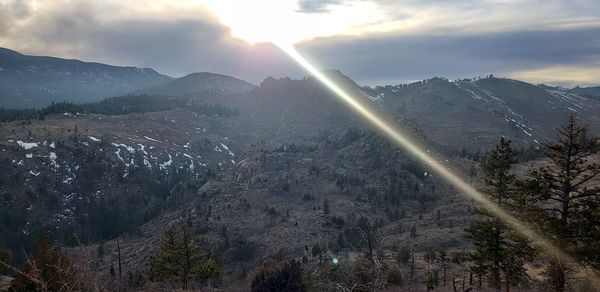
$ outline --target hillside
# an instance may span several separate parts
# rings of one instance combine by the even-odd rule
[[[176,79],[161,75],[150,69],[113,66],[47,57],[26,56],[3,48],[0,52],[0,107],[16,108],[45,106],[51,102],[64,100],[83,103],[111,96],[133,93],[139,95],[190,97],[201,103],[221,104],[239,110],[242,117],[233,122],[249,140],[266,139],[274,143],[301,141],[306,137],[339,133],[350,127],[366,128],[351,111],[316,80],[309,78],[299,80],[266,78],[258,87],[234,77],[207,72],[190,74]],[[554,129],[546,126],[564,118],[570,113],[577,114],[594,134],[600,132],[600,125],[594,121],[600,120],[600,101],[595,96],[597,87],[565,89],[527,83],[511,79],[489,77],[481,79],[449,81],[443,78],[435,78],[411,84],[378,86],[374,88],[363,88],[339,71],[328,71],[329,76],[338,82],[366,105],[384,113],[397,121],[404,130],[425,141],[433,147],[457,149],[466,148],[473,152],[490,148],[501,135],[509,137],[520,147],[539,147],[540,143],[552,138]]]
[[[242,80],[230,76],[206,72],[200,73],[193,73],[180,78],[175,79],[164,84],[153,87],[142,89],[134,93],[139,94],[164,95],[171,96],[206,95],[217,96],[221,97],[248,93],[256,88],[256,86]]]
[[[570,93],[593,98],[600,99],[600,86],[596,86],[598,87],[576,87],[568,90],[569,94]]]
[[[11,50],[0,48],[0,99],[0,107],[11,108],[38,108],[49,104],[53,101],[64,101],[83,102],[96,101],[107,97],[125,94],[143,88],[165,83],[173,79],[172,78],[158,73],[152,69],[146,68],[112,66],[98,63],[93,63],[49,57],[27,56]]]
[[[473,219],[473,204],[431,173],[430,169],[377,134],[315,79],[266,78],[259,87],[238,91],[245,82],[210,73],[204,77],[225,78],[233,83],[199,83],[198,88],[221,88],[221,93],[191,92],[184,86],[174,94],[121,96],[85,104],[59,103],[19,119],[20,111],[0,113],[11,117],[0,125],[0,215],[0,248],[10,248],[19,264],[38,236],[46,230],[80,268],[93,271],[106,286],[115,288],[114,266],[119,260],[128,276],[128,289],[153,289],[145,277],[163,235],[171,227],[185,225],[201,238],[198,245],[222,264],[225,289],[235,290],[246,286],[252,270],[266,260],[302,259],[309,269],[327,269],[324,260],[337,255],[347,266],[364,252],[356,227],[363,222],[375,229],[381,255],[393,262],[401,250],[411,250],[419,259],[408,281],[419,283],[429,274],[426,253],[444,252],[449,257],[448,275],[468,273],[467,256],[472,244],[465,236],[464,229]],[[540,156],[540,143],[553,137],[554,129],[572,113],[591,126],[589,135],[598,135],[598,101],[574,94],[509,79],[495,78],[450,81],[440,77],[406,85],[361,87],[339,71],[325,72],[364,105],[396,121],[399,127],[433,153],[445,154],[438,161],[476,185],[481,180],[481,162],[501,136],[508,136],[521,151],[518,157],[522,162]],[[199,75],[166,84],[164,90],[180,84],[194,84]],[[402,266],[403,277],[408,277],[410,268]]]
[[[411,84],[394,86],[385,86],[368,89],[374,96],[379,96],[388,113],[400,121],[415,125],[430,143],[445,147],[449,146],[455,148],[465,147],[473,151],[489,149],[496,143],[499,136],[509,137],[516,145],[526,147],[539,147],[540,143],[554,138],[555,128],[557,121],[564,121],[569,114],[576,114],[584,123],[590,127],[590,131],[596,135],[600,134],[600,101],[561,91],[542,87],[511,79],[489,77],[475,80],[460,80],[452,81],[442,78],[435,78]]]
[[[14,121],[2,124],[0,131],[2,135],[0,158],[4,170],[0,175],[7,182],[26,180],[31,186],[6,184],[1,191],[5,193],[33,192],[33,197],[71,193],[86,196],[93,192],[121,193],[115,187],[128,189],[141,187],[140,195],[148,191],[132,174],[154,177],[168,189],[178,183],[160,175],[174,167],[187,175],[195,176],[209,170],[218,173],[231,167],[240,167],[239,161],[260,149],[271,151],[288,147],[297,147],[299,152],[316,147],[320,154],[330,141],[354,141],[372,130],[316,80],[309,78],[299,80],[267,78],[260,86],[245,94],[233,94],[226,98],[213,94],[192,94],[184,98],[170,98],[158,96],[127,96],[108,99],[98,103],[77,105],[56,105],[38,120]],[[500,136],[510,137],[517,148],[534,148],[553,136],[554,128],[571,113],[577,113],[582,121],[590,126],[590,135],[598,135],[599,103],[590,99],[513,80],[496,78],[453,81],[437,78],[407,85],[362,88],[340,72],[330,70],[329,75],[367,106],[396,120],[400,128],[430,149],[446,155],[484,153],[490,150]],[[94,177],[90,172],[85,180],[78,172],[87,171],[86,164],[103,173],[107,178]],[[95,234],[88,239],[110,238],[123,231],[116,231],[101,235]],[[161,212],[141,219],[132,219],[134,229]],[[289,158],[290,162],[311,159],[312,152],[299,157]],[[25,221],[15,224],[7,234],[21,230]],[[342,150],[330,150],[324,157],[339,156]],[[360,154],[367,163],[381,158]],[[361,145],[375,151],[371,142],[363,141]],[[99,184],[98,179],[106,180],[110,185]],[[23,208],[29,207],[28,203],[21,203]],[[353,155],[344,156],[349,162]],[[49,187],[48,181],[56,182]]]
[[[576,114],[589,129],[591,135],[600,135],[600,101],[575,94],[538,86],[515,80],[494,77],[475,80],[463,80],[451,81],[441,78],[435,78],[411,84],[362,88],[348,77],[337,71],[328,71],[327,74],[361,102],[365,106],[396,121],[401,129],[439,151],[458,151],[465,148],[471,152],[486,151],[492,147],[500,136],[509,137],[517,147],[538,148],[543,142],[554,138],[555,127],[547,125],[557,125],[571,114]],[[350,127],[369,129],[347,106],[316,80],[311,78],[296,80],[285,78],[277,79],[269,77],[255,90],[247,94],[233,96],[226,99],[198,96],[200,100],[226,105],[239,110],[240,118],[231,121],[250,140],[260,137],[272,143],[300,142],[308,137],[338,135]]]
[[[263,139],[274,145],[282,143],[300,142],[307,138],[331,135],[338,135],[351,127],[361,126],[362,122],[341,102],[327,89],[315,79],[311,78],[296,80],[288,78],[277,79],[270,77],[265,79],[257,89],[245,95],[239,95],[224,99],[206,99],[212,102],[221,104],[239,110],[240,118],[236,120],[238,124],[231,126],[239,128],[241,133],[251,141]],[[346,76],[332,70],[329,74],[340,81],[342,86],[347,90],[360,97],[367,104],[368,100],[359,86]]]
[[[349,260],[357,256],[351,249],[360,242],[353,230],[358,218],[365,217],[381,228],[383,249],[391,253],[403,246],[413,248],[420,253],[432,248],[445,250],[459,257],[468,247],[462,229],[467,224],[470,205],[433,177],[427,174],[427,169],[420,166],[380,137],[373,134],[350,131],[341,137],[330,141],[314,141],[302,145],[294,144],[275,149],[258,146],[256,151],[244,153],[239,163],[215,178],[186,191],[182,198],[186,203],[142,226],[138,234],[121,238],[121,248],[127,252],[123,259],[125,269],[139,274],[160,241],[160,235],[166,228],[186,222],[203,235],[202,248],[215,248],[226,264],[225,271],[233,278],[244,277],[246,267],[254,267],[268,258],[307,258],[310,264],[316,266],[320,260],[309,252],[315,246],[320,246]],[[72,256],[98,267],[105,276],[116,255],[116,240],[103,242],[106,257],[94,257],[98,244],[73,250]],[[248,255],[241,259],[239,254],[242,247]],[[416,230],[416,236],[411,234],[412,229]]]
[[[161,213],[176,196],[172,189],[181,182],[194,177],[208,177],[235,164],[238,142],[216,117],[207,117],[191,111],[174,110],[166,112],[110,116],[89,114],[72,115],[68,113],[50,116],[42,121],[3,123],[0,127],[0,186],[3,200],[0,207],[3,218],[0,228],[0,246],[18,250],[21,246],[30,247],[35,237],[43,230],[49,230],[56,239],[65,244],[74,244],[75,240],[86,242],[112,238],[126,232],[133,232],[137,227]],[[77,239],[70,236],[74,232],[78,234]],[[16,258],[22,261],[22,253]]]

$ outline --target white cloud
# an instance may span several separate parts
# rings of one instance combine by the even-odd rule
[[[387,20],[387,15],[375,2],[354,0],[338,1],[326,1],[317,5],[311,1],[309,7],[311,13],[307,13],[305,6],[307,2],[294,0],[268,0],[246,1],[224,0],[204,0],[207,7],[214,13],[224,25],[230,27],[234,36],[245,40],[251,43],[281,41],[297,42],[322,37],[341,35],[355,35],[361,33],[364,28],[374,23],[379,23]]]
[[[235,75],[257,83],[268,75],[281,76],[297,76],[301,71],[274,48],[264,44],[251,46],[230,35],[239,34],[248,39],[260,39],[262,30],[304,41],[300,46],[318,63],[326,67],[339,69],[363,82],[376,83],[426,78],[436,75],[452,78],[494,74],[504,74],[529,80],[555,79],[573,83],[600,83],[590,75],[599,76],[591,60],[600,58],[600,20],[597,14],[600,9],[600,1],[592,0],[450,0],[376,0],[372,1],[350,0],[260,0],[256,1],[240,0],[103,0],[0,0],[0,46],[30,54],[49,55],[115,64],[152,67],[166,74],[179,75],[196,71],[210,71]],[[229,15],[215,15],[217,5],[228,8]],[[227,17],[239,22],[232,32]]]
[[[600,66],[553,66],[542,68],[519,71],[508,74],[509,77],[530,82],[536,84],[541,83],[551,85],[556,85],[568,87],[581,86],[598,86],[600,83]]]

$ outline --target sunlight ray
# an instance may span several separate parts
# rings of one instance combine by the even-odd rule
[[[285,52],[309,73],[317,79],[343,101],[379,131],[405,150],[411,155],[430,167],[445,180],[459,190],[462,195],[475,201],[516,230],[520,232],[532,240],[533,243],[538,246],[548,254],[559,258],[563,261],[572,263],[577,265],[587,272],[587,277],[597,284],[600,284],[600,278],[597,271],[587,269],[572,257],[560,249],[544,236],[500,207],[481,192],[469,184],[441,163],[436,160],[433,155],[423,151],[421,147],[389,122],[382,116],[363,105],[356,99],[336,84],[329,78],[314,66],[296,50],[293,44],[285,42],[275,42],[275,44]]]

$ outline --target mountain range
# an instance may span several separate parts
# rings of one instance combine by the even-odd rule
[[[119,262],[130,278],[142,277],[166,230],[185,223],[203,238],[198,244],[217,255],[227,276],[236,280],[226,285],[245,281],[248,267],[256,266],[267,259],[302,259],[314,267],[322,267],[321,258],[315,256],[315,246],[348,259],[359,256],[354,252],[357,241],[353,227],[364,216],[384,235],[379,243],[385,255],[396,254],[401,245],[421,254],[434,250],[444,250],[452,259],[447,273],[461,273],[469,269],[462,264],[470,247],[463,230],[472,220],[473,204],[435,176],[430,169],[382,137],[314,77],[294,79],[267,77],[258,87],[234,77],[212,73],[194,73],[181,78],[170,78],[151,69],[119,67],[46,57],[30,57],[3,49],[0,54],[0,107],[15,108],[35,107],[40,110],[0,110],[0,146],[0,247],[12,250],[17,262],[24,261],[37,236],[46,232],[74,259],[88,264],[107,285],[114,284],[114,263]],[[340,71],[328,70],[323,73],[365,106],[390,120],[430,152],[444,155],[439,161],[475,184],[481,181],[481,162],[502,136],[511,139],[522,164],[538,162],[544,142],[554,138],[556,128],[572,114],[588,127],[588,137],[600,137],[600,101],[594,88],[566,89],[489,76],[484,78],[456,80],[433,78],[409,84],[362,87]],[[420,266],[415,273],[425,275],[425,266]]]
[[[179,95],[194,94],[202,92],[221,95],[227,95],[249,91],[255,87],[251,84],[229,76],[209,73],[196,73],[180,78],[174,78],[161,74],[150,68],[125,67],[49,57],[28,56],[0,47],[0,107],[11,108],[40,108],[53,102],[67,101],[80,103],[98,101],[104,98],[121,95],[146,93]]]
[[[0,95],[2,99],[0,106],[11,108],[26,108],[46,106],[53,101],[72,101],[83,102],[96,101],[110,96],[124,94],[142,88],[171,81],[172,78],[158,73],[152,69],[144,68],[110,66],[104,64],[84,62],[76,60],[68,60],[50,57],[27,56],[10,50],[0,48]]]

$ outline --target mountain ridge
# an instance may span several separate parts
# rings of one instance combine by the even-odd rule
[[[53,101],[63,101],[86,102],[95,101],[109,97],[128,93],[137,89],[163,83],[172,80],[170,76],[163,75],[150,68],[144,68],[116,66],[99,63],[42,56],[29,56],[7,49],[3,49],[0,59],[0,94],[3,98],[0,107],[13,108],[38,108],[49,104]]]
[[[359,100],[365,106],[382,113],[399,124],[411,133],[422,138],[430,144],[453,149],[466,147],[473,151],[489,148],[495,144],[497,136],[505,136],[513,140],[517,145],[525,147],[539,147],[543,142],[552,138],[553,132],[546,125],[570,114],[576,114],[589,125],[592,133],[600,132],[597,120],[600,120],[600,100],[578,94],[584,90],[591,91],[595,88],[581,88],[567,89],[543,85],[536,85],[513,79],[490,76],[483,78],[450,80],[438,77],[408,84],[362,87],[349,77],[338,70],[322,70],[324,74]],[[196,104],[220,104],[240,111],[240,118],[231,120],[249,137],[256,136],[270,139],[272,143],[280,142],[301,141],[306,137],[328,132],[338,133],[350,127],[370,128],[350,110],[350,108],[334,96],[332,92],[311,75],[300,79],[266,77],[259,86],[231,76],[208,72],[196,72],[180,78],[169,79],[157,85],[129,91],[125,94],[145,94],[159,96],[177,96],[188,98]],[[5,50],[4,55],[14,56],[8,59],[31,58],[10,50]],[[144,71],[138,68],[119,67],[123,70]],[[7,76],[7,70],[0,71],[0,77]],[[79,61],[71,61],[80,64],[92,64]],[[151,75],[157,72],[149,68]]]
[[[257,86],[248,82],[229,75],[207,72],[195,72],[179,78],[174,79],[164,84],[153,87],[142,89],[133,93],[138,94],[168,95],[181,96],[196,94],[206,94],[220,96],[227,96],[247,93],[257,88]]]

